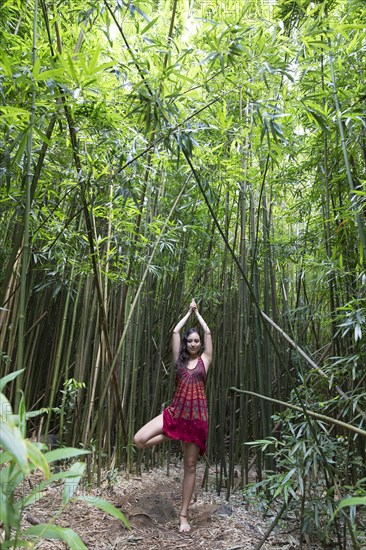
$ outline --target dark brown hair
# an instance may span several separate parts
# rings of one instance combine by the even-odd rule
[[[195,328],[190,328],[184,333],[182,338],[176,365],[178,369],[185,367],[187,364],[190,356],[187,350],[187,342],[188,338],[191,334],[196,333],[199,335],[201,341],[201,338],[197,329]]]

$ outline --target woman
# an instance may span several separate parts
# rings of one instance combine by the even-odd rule
[[[210,329],[198,311],[196,302],[192,300],[188,312],[177,324],[173,330],[172,345],[173,358],[176,365],[176,389],[172,404],[168,407],[158,416],[149,422],[138,431],[134,438],[135,445],[140,448],[147,448],[164,441],[168,438],[182,440],[184,447],[184,469],[182,503],[180,514],[180,532],[189,532],[191,528],[188,521],[188,509],[192,496],[195,484],[197,459],[199,454],[205,454],[208,429],[207,401],[204,387],[208,369],[212,360],[212,342]],[[201,342],[200,337],[196,329],[192,328],[185,333],[181,341],[179,333],[193,312],[204,332],[204,350],[201,354]]]

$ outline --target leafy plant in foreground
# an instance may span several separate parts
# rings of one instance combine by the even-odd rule
[[[68,459],[87,454],[88,451],[72,448],[62,448],[45,452],[45,446],[33,443],[25,438],[27,414],[25,409],[24,398],[20,400],[19,414],[13,414],[11,404],[2,392],[5,385],[20,375],[20,370],[0,379],[0,515],[4,530],[0,537],[1,548],[33,548],[39,538],[47,538],[63,540],[71,548],[77,550],[88,549],[80,538],[71,528],[64,528],[53,524],[56,518],[72,499],[79,500],[96,506],[105,512],[122,521],[126,527],[130,528],[129,524],[125,517],[119,510],[109,503],[93,496],[84,495],[74,496],[84,472],[85,464],[77,461],[66,470],[52,473],[49,465],[56,461]],[[21,518],[23,509],[43,498],[45,487],[53,482],[64,479],[64,485],[62,497],[62,508],[48,524],[38,524],[26,529],[21,529]],[[45,478],[27,494],[23,495],[20,489],[25,478],[36,471],[42,472]],[[36,536],[36,542],[31,540]]]
[[[278,421],[281,417],[281,440],[273,437],[247,443],[267,452],[269,447],[273,449],[272,455],[276,466],[275,471],[267,471],[265,477],[261,482],[248,485],[245,491],[249,494],[256,490],[259,497],[267,502],[267,508],[278,499],[284,501],[283,512],[286,508],[295,510],[295,515],[299,517],[301,536],[310,537],[315,535],[324,543],[329,543],[334,533],[333,528],[339,529],[337,522],[342,519],[346,521],[348,529],[354,548],[358,548],[361,541],[357,526],[361,516],[356,517],[356,507],[365,505],[365,479],[359,482],[357,492],[355,487],[344,487],[344,479],[339,479],[337,472],[344,471],[347,460],[347,439],[343,437],[332,437],[325,424],[319,420],[314,424],[317,434],[316,440],[306,420],[297,418],[291,412],[273,416]],[[349,506],[349,515],[344,511]]]

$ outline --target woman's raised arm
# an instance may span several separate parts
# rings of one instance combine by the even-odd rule
[[[196,304],[193,310],[204,332],[204,351],[202,355],[206,370],[207,371],[209,366],[212,361],[213,349],[212,341],[211,332],[207,324],[203,318],[198,311]]]
[[[181,330],[196,307],[194,300],[193,300],[190,305],[188,312],[185,315],[177,324],[173,329],[172,342],[172,348],[173,358],[175,362],[178,360],[179,353],[181,340],[180,337],[180,332]]]

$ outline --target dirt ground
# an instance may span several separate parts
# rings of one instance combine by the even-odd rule
[[[71,502],[56,520],[57,525],[71,528],[76,531],[89,549],[98,550],[174,550],[178,549],[231,550],[254,550],[274,518],[263,519],[261,511],[252,504],[243,501],[240,491],[235,492],[228,501],[214,492],[214,470],[209,473],[209,484],[213,488],[207,492],[201,488],[205,464],[199,462],[196,487],[189,513],[189,518],[192,528],[190,534],[181,534],[178,530],[179,509],[181,497],[182,465],[170,466],[169,477],[166,470],[158,469],[143,472],[141,476],[127,476],[121,473],[108,480],[107,472],[100,488],[89,491],[87,493],[103,498],[114,505],[124,513],[131,526],[129,531],[122,523],[96,508],[77,501]],[[32,524],[47,522],[61,506],[62,483],[48,488],[44,497],[24,512],[23,527],[28,527]],[[295,550],[299,548],[297,525],[285,523],[276,528],[263,546],[263,550]],[[66,549],[65,543],[54,541],[42,541],[38,547],[43,550]]]

